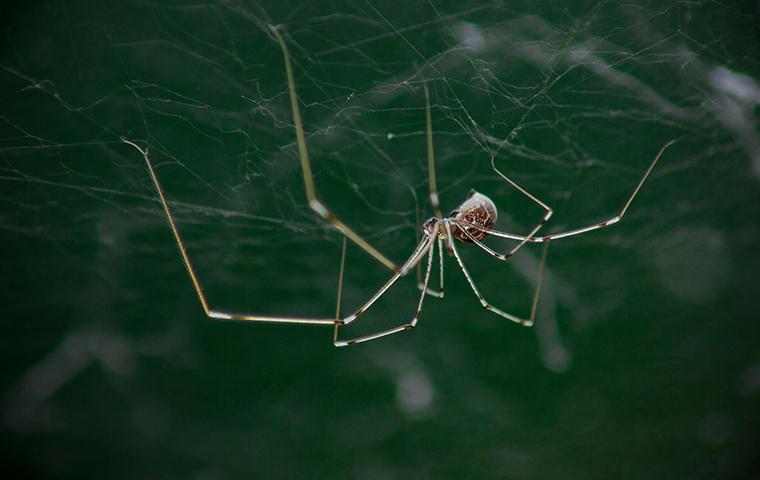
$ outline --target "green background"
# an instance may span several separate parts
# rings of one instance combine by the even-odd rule
[[[3,8],[0,50],[0,301],[3,307],[0,342],[3,469],[24,478],[559,478],[750,478],[758,466],[760,371],[759,260],[760,170],[758,10],[749,2],[314,2],[159,2],[37,1]],[[220,308],[270,314],[334,316],[341,237],[306,208],[281,54],[266,25],[282,23],[290,46],[318,190],[333,211],[398,263],[410,255],[428,215],[423,84],[430,88],[441,197],[448,212],[474,187],[497,201],[501,228],[524,233],[542,214],[491,171],[490,160],[556,211],[545,232],[560,231],[613,216],[663,143],[676,138],[622,224],[552,244],[537,325],[526,330],[481,309],[452,258],[446,258],[446,299],[428,299],[417,330],[344,350],[332,347],[330,327],[220,323],[205,318],[177,251],[141,157],[121,137],[148,146],[211,303]],[[540,249],[529,245],[505,265],[469,246],[460,247],[486,298],[513,313],[526,314]],[[406,322],[414,311],[417,295],[413,279],[405,279],[349,330],[354,335]],[[389,273],[356,248],[349,248],[342,311],[354,309],[380,286]]]

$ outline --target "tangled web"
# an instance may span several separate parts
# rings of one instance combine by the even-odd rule
[[[453,209],[472,187],[489,194],[500,208],[499,228],[523,232],[541,213],[492,172],[491,159],[557,212],[548,232],[613,215],[650,160],[665,142],[676,137],[682,149],[661,167],[654,183],[725,152],[737,153],[749,174],[760,177],[760,143],[755,112],[760,101],[756,51],[747,50],[744,38],[708,27],[719,18],[733,18],[737,11],[707,2],[637,5],[603,1],[590,8],[561,3],[531,11],[533,2],[464,2],[438,7],[431,3],[400,9],[392,2],[350,2],[326,6],[262,2],[110,3],[90,9],[43,4],[18,13],[16,28],[8,29],[0,63],[3,92],[0,102],[0,181],[3,235],[50,242],[38,261],[67,265],[98,288],[96,278],[125,276],[135,258],[149,257],[162,275],[178,266],[177,250],[164,230],[165,221],[141,159],[120,141],[126,137],[148,147],[211,297],[249,309],[250,292],[301,298],[292,305],[273,300],[262,309],[291,308],[296,315],[334,294],[341,237],[306,207],[281,53],[267,25],[282,24],[290,46],[318,192],[335,214],[399,263],[415,246],[421,222],[432,213],[428,204],[423,85],[430,89],[439,187],[444,208]],[[637,237],[619,233],[581,238],[565,253],[592,252],[607,245],[630,249],[671,225],[674,211],[699,210],[699,197],[668,210],[662,203],[676,191],[663,181],[632,210]],[[578,277],[583,266],[573,254],[550,259],[555,275],[546,300],[550,317],[557,302],[578,321],[587,320],[585,280],[562,281]],[[388,273],[358,253],[349,265],[347,296],[365,297]],[[554,327],[537,330],[547,346],[547,366],[561,369],[567,360]],[[529,252],[513,261],[518,292],[529,292],[537,254]],[[503,271],[480,267],[483,285],[501,286]],[[623,277],[628,266],[610,263],[601,279]],[[597,301],[595,314],[620,302],[614,295]],[[483,266],[492,260],[472,254],[469,260]],[[135,295],[135,287],[120,286],[118,295]],[[680,292],[682,296],[710,294],[710,284],[698,292]],[[92,305],[102,322],[103,308]],[[175,284],[164,290],[175,296]]]

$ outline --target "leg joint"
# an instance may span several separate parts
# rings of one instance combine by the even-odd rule
[[[330,219],[331,215],[329,211],[321,201],[317,198],[313,198],[309,200],[309,207],[315,212],[325,219]]]

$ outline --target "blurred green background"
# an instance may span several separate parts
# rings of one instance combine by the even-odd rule
[[[0,64],[1,389],[3,466],[17,478],[358,478],[597,479],[750,478],[760,465],[757,444],[760,421],[759,285],[760,193],[760,58],[757,3],[746,2],[462,2],[160,2],[38,1],[3,7]],[[553,243],[536,327],[522,328],[481,309],[452,258],[446,258],[446,299],[428,299],[418,329],[364,345],[335,350],[330,327],[258,325],[213,321],[204,317],[141,158],[121,137],[149,148],[211,303],[219,308],[272,314],[334,316],[341,237],[306,208],[281,53],[266,25],[282,23],[290,47],[318,189],[333,211],[398,263],[410,255],[428,215],[423,84],[430,88],[440,192],[446,212],[460,204],[470,187],[492,196],[500,210],[499,228],[524,233],[542,214],[492,171],[490,161],[556,210],[546,233],[595,222],[614,215],[662,144],[676,138],[623,222],[609,229]],[[505,265],[472,247],[460,247],[486,298],[517,315],[527,314],[540,249],[529,245]],[[406,322],[415,310],[417,291],[412,277],[401,282],[345,333],[364,333]],[[381,285],[389,273],[357,248],[349,248],[342,312],[355,308]]]

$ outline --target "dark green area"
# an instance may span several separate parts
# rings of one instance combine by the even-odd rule
[[[744,479],[758,469],[757,431],[760,426],[760,283],[760,168],[758,12],[744,3],[654,2],[639,5],[615,2],[153,2],[49,1],[24,3],[3,12],[0,57],[0,254],[1,459],[14,478],[265,478]],[[446,299],[428,298],[418,329],[364,345],[335,350],[330,327],[224,323],[206,319],[183,266],[142,158],[121,137],[148,147],[211,302],[220,308],[270,314],[334,316],[341,237],[306,207],[281,52],[266,26],[282,23],[291,52],[319,194],[335,213],[400,264],[416,245],[421,222],[433,214],[428,203],[423,84],[430,88],[440,194],[447,213],[473,188],[492,196],[500,210],[499,228],[524,233],[542,213],[494,173],[490,161],[556,210],[545,232],[558,232],[613,216],[663,143],[676,138],[623,222],[609,229],[552,243],[537,326],[527,330],[481,309],[452,258],[446,259]],[[495,304],[521,316],[527,312],[540,249],[529,245],[505,265],[471,246],[460,247],[483,293]],[[405,279],[349,330],[353,335],[403,323],[413,315],[418,295],[413,279]],[[342,312],[346,313],[371,296],[390,273],[357,248],[349,248]]]

